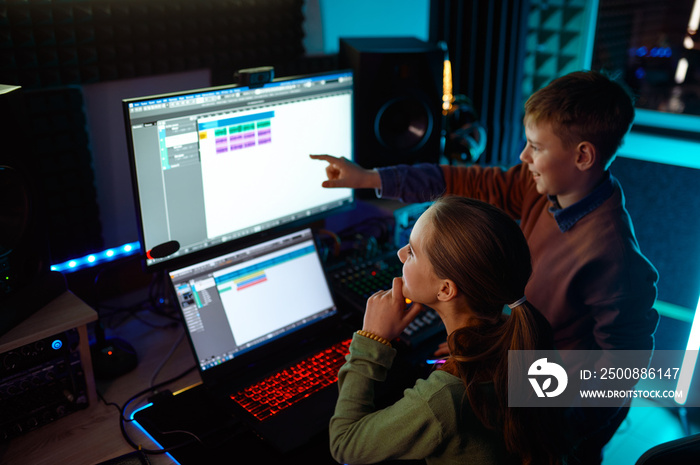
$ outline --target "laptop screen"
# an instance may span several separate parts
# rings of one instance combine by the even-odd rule
[[[243,248],[169,273],[200,370],[204,371],[223,364],[255,349],[261,348],[311,325],[329,318],[337,313],[310,228],[301,230]]]

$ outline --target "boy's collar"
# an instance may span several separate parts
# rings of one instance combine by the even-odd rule
[[[561,208],[555,195],[547,197],[553,205],[548,209],[553,215],[561,232],[565,232],[572,228],[580,219],[600,206],[606,200],[611,196],[614,190],[613,179],[607,170],[598,186],[589,194],[581,200],[570,206],[565,208]]]

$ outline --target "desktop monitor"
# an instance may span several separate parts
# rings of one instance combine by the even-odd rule
[[[309,154],[326,153],[353,159],[353,71],[333,71],[318,74],[278,79],[260,86],[231,85],[122,100],[141,243],[146,271],[153,271],[181,264],[228,247],[232,242],[299,224],[309,223],[354,206],[353,189],[325,189],[320,186],[325,177],[325,164],[310,159]],[[179,246],[162,253],[150,253],[154,248],[175,241]]]

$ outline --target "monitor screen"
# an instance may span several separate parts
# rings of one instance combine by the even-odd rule
[[[352,189],[325,189],[320,186],[325,177],[325,164],[310,159],[308,154],[325,153],[353,159],[353,75],[351,71],[334,71],[325,73],[281,79],[256,87],[232,85],[123,100],[132,177],[138,213],[140,239],[147,270],[165,268],[247,237],[294,224],[311,222],[354,205]],[[176,240],[179,248],[167,250],[167,256],[151,257],[150,250]]]

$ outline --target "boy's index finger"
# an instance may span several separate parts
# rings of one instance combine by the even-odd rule
[[[326,161],[330,163],[332,163],[336,161],[336,157],[330,156],[332,155],[322,154],[309,154],[310,158],[320,160]]]

